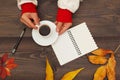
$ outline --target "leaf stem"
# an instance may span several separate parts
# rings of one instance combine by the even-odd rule
[[[119,49],[120,47],[120,43],[114,51],[115,54]]]

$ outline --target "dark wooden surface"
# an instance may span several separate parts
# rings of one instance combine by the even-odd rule
[[[47,56],[51,64],[54,69],[55,75],[55,80],[60,80],[60,79],[66,72],[77,69],[78,68],[84,67],[85,69],[80,73],[77,76],[74,80],[91,80],[93,79],[93,75],[95,71],[99,65],[94,65],[88,62],[87,56],[84,56],[77,59],[63,66],[60,66],[51,47],[52,46],[44,47],[39,46],[32,40],[31,35],[31,29],[27,29],[27,31],[17,51],[15,57],[14,55],[17,64],[19,65],[16,69],[12,71],[12,76],[7,79],[8,80],[44,80],[45,78],[45,60],[46,56]],[[82,22],[86,22],[97,44],[100,48],[115,50],[115,49],[120,43],[120,1],[118,0],[84,0],[79,9],[73,16],[73,25],[76,25]],[[24,25],[19,22],[19,18],[20,12],[17,7],[16,5],[16,1],[15,0],[9,1],[11,0],[1,0],[0,3],[0,56],[2,56],[4,52],[11,52],[11,50],[14,45],[24,26]],[[38,10],[41,20],[45,20],[45,19],[53,21],[55,21],[56,11],[57,11],[56,0],[39,0]],[[120,50],[118,50],[118,51],[115,55],[117,62],[116,73],[117,71],[116,78],[118,80],[120,80],[120,72],[119,74],[120,66]]]

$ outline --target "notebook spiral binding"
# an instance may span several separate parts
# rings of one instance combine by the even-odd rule
[[[70,38],[79,56],[81,53],[81,52],[77,44],[77,43],[74,38],[70,30],[67,31]]]

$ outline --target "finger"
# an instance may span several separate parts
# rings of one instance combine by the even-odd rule
[[[55,23],[56,26],[58,22],[57,21],[53,22]]]
[[[30,28],[32,28],[27,22],[22,19],[20,19],[20,21]]]
[[[57,26],[56,31],[59,33],[62,27],[63,23],[61,22],[59,22],[55,25]]]
[[[69,28],[71,27],[72,23],[64,23],[64,24],[59,34],[61,35],[62,34]]]
[[[26,16],[23,20],[32,28],[37,29],[37,28],[31,20],[32,19],[30,19],[27,17]]]
[[[38,16],[34,16],[33,18],[34,22],[35,25],[39,25],[40,18]]]
[[[33,28],[28,22],[23,19],[22,18],[22,22],[27,26],[30,28]],[[37,27],[38,26],[35,26],[36,28],[33,29],[37,29]]]

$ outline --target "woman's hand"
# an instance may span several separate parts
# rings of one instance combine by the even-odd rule
[[[39,18],[37,13],[33,13],[27,12],[28,13],[23,13],[20,19],[20,21],[26,25],[30,28],[32,28],[36,29],[38,28],[34,25],[39,25],[40,18]]]
[[[57,27],[56,30],[60,35],[64,33],[66,30],[72,26],[72,23],[68,22],[70,23],[65,22],[67,23],[62,22],[58,22],[56,21],[55,23]]]

